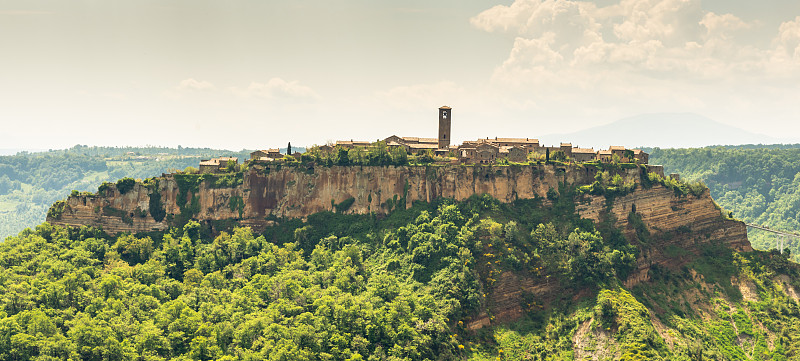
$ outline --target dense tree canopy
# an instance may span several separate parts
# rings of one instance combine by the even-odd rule
[[[733,216],[746,222],[767,226],[774,229],[800,233],[800,149],[796,146],[769,146],[714,147],[691,149],[651,149],[650,161],[654,164],[663,164],[667,173],[679,173],[685,179],[703,180],[708,186],[712,196],[724,209],[733,212]],[[751,230],[748,235],[754,247],[764,250],[775,248],[775,236],[763,231]],[[791,240],[788,244],[795,260],[800,260],[800,240]]]

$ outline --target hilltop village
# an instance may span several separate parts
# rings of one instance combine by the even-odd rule
[[[395,135],[374,141],[341,140],[334,143],[309,148],[306,153],[292,152],[290,143],[285,154],[278,149],[256,150],[250,154],[250,163],[283,162],[302,159],[304,154],[331,155],[343,151],[361,150],[366,152],[370,148],[385,149],[388,154],[403,153],[407,156],[414,156],[425,159],[430,163],[463,164],[523,163],[531,161],[555,161],[569,163],[608,162],[647,164],[649,155],[639,149],[627,149],[622,146],[611,146],[606,151],[575,147],[570,143],[561,143],[557,146],[542,146],[536,138],[489,138],[465,141],[460,145],[451,144],[452,109],[447,106],[439,107],[438,138],[410,137],[402,137]],[[215,173],[238,165],[238,157],[221,157],[200,161],[199,168],[200,173]]]

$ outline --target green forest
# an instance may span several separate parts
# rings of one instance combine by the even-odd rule
[[[103,182],[114,182],[124,177],[138,178],[143,179],[160,175],[171,170],[181,170],[190,166],[197,167],[200,160],[220,156],[234,156],[243,159],[249,158],[249,151],[235,152],[202,148],[126,147],[93,147],[77,145],[68,149],[33,153],[21,152],[12,156],[0,156],[0,240],[17,233],[28,227],[33,227],[43,222],[48,209],[55,201],[66,198],[73,190],[95,192]]]
[[[673,268],[652,265],[646,282],[627,288],[624,281],[654,238],[633,209],[628,217],[637,236],[628,240],[609,218],[598,224],[579,217],[574,208],[589,194],[604,195],[610,207],[615,197],[641,187],[671,187],[680,198],[704,194],[701,184],[645,176],[645,184],[626,185],[602,171],[593,185],[550,190],[547,199],[520,200],[507,205],[477,194],[463,203],[445,199],[399,207],[384,217],[323,212],[301,219],[280,219],[261,233],[235,227],[215,235],[194,220],[169,231],[111,237],[95,227],[63,228],[31,219],[35,225],[0,241],[0,360],[574,360],[583,359],[660,360],[791,360],[800,358],[800,266],[790,260],[800,254],[795,243],[784,255],[775,251],[772,237],[750,232],[755,247],[767,250],[740,254],[710,241],[686,266]],[[703,180],[727,215],[789,231],[797,220],[798,148],[785,146],[768,148],[726,147],[651,150],[651,164],[664,164],[667,173],[681,173],[683,180]],[[75,147],[69,150],[0,157],[0,205],[29,203],[38,193],[62,200],[72,189],[93,191],[117,169],[137,169],[123,176],[142,178],[195,165],[200,157],[243,154],[192,149],[186,150]],[[519,289],[523,314],[515,321],[495,322],[505,306],[494,301],[503,290],[500,280],[513,274],[556,288],[555,299]],[[687,257],[677,249],[669,251],[677,258]],[[472,327],[484,319],[491,327]]]
[[[708,187],[714,200],[726,210],[733,212],[733,216],[746,222],[792,233],[800,233],[800,145],[775,145],[771,146],[748,145],[683,149],[647,149],[650,153],[650,164],[664,164],[666,173],[678,173],[683,179],[703,181]],[[775,235],[760,230],[748,230],[748,236],[755,249],[766,250],[776,248]],[[786,245],[792,252],[794,261],[800,261],[800,239],[787,239]]]
[[[578,359],[599,351],[623,360],[681,360],[720,359],[785,360],[800,356],[800,309],[783,287],[800,287],[799,268],[777,253],[738,254],[720,245],[709,244],[695,263],[678,271],[654,267],[651,284],[626,289],[622,283],[634,265],[646,237],[630,242],[608,222],[597,225],[578,216],[574,207],[582,192],[564,187],[545,199],[520,200],[506,205],[486,196],[475,196],[462,203],[444,200],[397,209],[385,218],[324,212],[301,219],[282,219],[259,235],[243,227],[213,236],[194,220],[169,232],[109,237],[100,230],[87,227],[66,229],[43,224],[6,239],[0,246],[0,360],[440,360],[463,359],[551,360]],[[472,330],[467,325],[482,315],[492,321],[499,306],[491,302],[498,278],[510,272],[555,285],[562,297],[550,302],[532,293],[522,295],[523,319],[499,326]],[[757,291],[747,299],[731,283],[732,278],[742,279]],[[601,184],[609,199],[613,203],[611,184]],[[781,274],[790,276],[790,285],[775,279]]]

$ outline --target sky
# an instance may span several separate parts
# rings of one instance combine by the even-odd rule
[[[373,140],[391,135],[436,137],[438,106],[452,106],[454,141],[490,136],[533,138],[552,133],[567,133],[646,113],[695,113],[744,130],[780,138],[800,137],[800,2],[795,0],[734,1],[730,0],[406,0],[402,1],[372,0],[212,1],[200,0],[74,1],[4,0],[0,4],[0,148],[55,149],[76,145],[157,145],[249,149],[320,144],[341,139]]]

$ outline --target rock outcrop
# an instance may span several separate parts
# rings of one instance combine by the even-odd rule
[[[303,218],[316,212],[329,211],[363,214],[386,214],[394,209],[407,207],[416,201],[431,201],[438,198],[464,200],[476,194],[487,194],[502,202],[512,202],[518,199],[542,198],[547,203],[548,193],[556,192],[564,186],[591,185],[598,170],[591,167],[540,165],[524,166],[368,167],[321,167],[253,166],[239,178],[220,175],[166,175],[146,184],[138,183],[124,193],[111,184],[96,195],[77,195],[68,197],[62,211],[47,218],[51,224],[77,226],[88,225],[101,227],[110,234],[164,230],[180,220],[196,219],[214,227],[215,222],[232,220],[259,230],[280,218]],[[613,222],[640,251],[637,266],[625,282],[629,288],[648,279],[648,271],[655,264],[675,269],[695,259],[705,245],[716,241],[738,251],[751,251],[744,223],[724,218],[707,191],[700,195],[680,194],[657,183],[648,188],[641,185],[642,168],[617,170],[624,181],[640,184],[633,192],[609,200],[606,196],[584,195],[577,200],[576,209],[580,216],[597,222]],[[553,277],[503,272],[489,293],[490,311],[476,316],[467,326],[472,329],[517,319],[525,313],[522,303],[524,293],[534,294],[544,304],[561,301],[563,287]],[[640,239],[630,216],[633,211],[637,222],[651,232],[648,240]],[[659,172],[661,167],[648,169]]]
[[[441,197],[464,200],[475,194],[487,194],[503,202],[540,197],[545,198],[550,190],[558,190],[560,184],[578,185],[591,183],[598,169],[593,168],[541,165],[525,166],[433,166],[379,167],[375,166],[321,167],[253,166],[243,176],[239,185],[221,186],[213,184],[217,176],[209,175],[206,181],[199,175],[165,175],[149,186],[138,183],[124,194],[112,184],[97,195],[69,196],[63,212],[55,217],[48,217],[47,221],[53,224],[78,226],[89,225],[101,227],[110,234],[168,229],[170,221],[180,216],[207,222],[234,219],[257,230],[267,225],[274,217],[303,218],[318,211],[335,211],[362,214],[371,213],[384,214],[400,207],[410,206],[415,201],[430,201]],[[638,179],[640,169],[623,170],[622,175],[629,179]],[[168,216],[157,220],[153,215],[159,212],[158,207]],[[153,210],[151,199],[155,192],[159,201]]]
[[[624,283],[629,288],[648,280],[650,268],[657,264],[675,270],[697,258],[704,246],[713,243],[719,243],[737,251],[752,251],[743,222],[725,218],[706,190],[701,196],[687,195],[676,195],[673,190],[660,185],[647,189],[640,188],[629,194],[615,198],[609,203],[605,196],[587,196],[575,206],[580,216],[599,223],[610,218],[632,244],[637,245],[641,252],[637,260],[637,266]],[[544,304],[565,301],[563,287],[552,277],[545,275],[527,277],[513,272],[505,272],[498,277],[498,281],[490,294],[491,316],[487,313],[481,314],[468,324],[469,329],[477,329],[496,323],[503,323],[518,319],[525,314],[522,295],[526,293],[535,294],[537,299]],[[637,238],[635,227],[630,223],[629,216],[633,209],[651,235],[649,242],[643,242]]]

